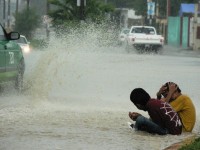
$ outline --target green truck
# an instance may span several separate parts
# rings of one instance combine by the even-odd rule
[[[0,23],[0,87],[5,83],[12,81],[14,84],[14,86],[20,93],[23,87],[23,77],[25,69],[25,64],[23,55],[21,47],[14,41],[20,38],[20,34],[17,32],[13,32],[7,33],[6,31]]]

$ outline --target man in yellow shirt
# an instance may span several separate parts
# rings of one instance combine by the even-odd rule
[[[179,115],[179,116],[181,119],[183,126],[183,131],[190,132],[193,130],[196,120],[196,113],[194,105],[191,99],[186,95],[182,94],[180,89],[177,84],[176,84],[172,82],[168,82],[164,84],[157,93],[157,98],[162,100],[166,102],[169,102],[170,104],[173,108]]]

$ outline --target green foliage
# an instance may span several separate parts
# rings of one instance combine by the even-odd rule
[[[110,3],[112,4],[117,8],[133,8],[133,7],[135,4],[135,0],[107,0],[109,4]]]
[[[53,23],[57,25],[61,24],[68,20],[78,20],[78,9],[76,5],[76,1],[72,0],[62,0],[64,1],[56,0],[48,0],[48,1],[51,5],[55,6],[55,9],[48,12],[48,14],[52,19],[53,17]]]
[[[148,16],[147,15],[147,0],[134,0],[134,3],[133,8],[135,11],[136,15]]]
[[[108,3],[113,5],[114,7],[119,8],[133,8],[134,2],[134,0],[106,0],[107,2]],[[105,0],[96,0],[104,3],[105,3]]]
[[[93,22],[97,22],[95,21],[99,22],[101,20],[105,20],[105,14],[111,12],[115,11],[114,10],[114,7],[111,5],[96,1],[97,0],[89,0],[91,1],[87,1],[87,5],[85,15],[86,15],[86,19],[89,19],[92,20]]]
[[[194,139],[196,140],[192,143],[188,145],[186,145],[180,148],[179,150],[199,150],[200,148],[200,138],[196,138],[198,139]]]
[[[53,25],[61,25],[65,23],[66,22],[76,22],[79,20],[80,16],[79,11],[80,8],[79,8],[76,3],[78,1],[74,0],[62,0],[64,1],[56,0],[48,0],[49,3],[55,7],[55,9],[48,12],[49,16],[53,19]],[[84,12],[84,16],[85,20],[96,21],[97,21],[101,20],[105,18],[105,13],[111,12],[114,11],[114,7],[112,5],[103,3],[95,0],[88,0],[86,4]]]
[[[15,23],[14,30],[19,32],[20,34],[24,35],[28,38],[31,39],[32,35],[32,34],[35,30],[40,24],[40,20],[38,15],[37,15],[33,9],[25,9],[21,12],[19,12],[15,14],[15,19],[16,19]]]

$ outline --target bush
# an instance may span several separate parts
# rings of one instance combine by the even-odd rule
[[[21,12],[19,12],[15,14],[15,21],[16,19],[15,23],[14,30],[19,32],[20,34],[24,35],[29,39],[33,38],[32,37],[33,32],[38,28],[40,24],[40,20],[38,15],[36,14],[35,10],[31,9],[25,9]]]

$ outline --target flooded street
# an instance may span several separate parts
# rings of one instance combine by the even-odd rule
[[[49,50],[39,51],[35,50],[30,54],[25,56],[26,68],[24,77],[25,83],[25,91],[20,95],[10,87],[6,87],[0,98],[0,150],[101,150],[161,150],[175,143],[194,135],[199,135],[200,127],[200,121],[198,116],[200,115],[200,83],[200,53],[187,50],[178,50],[167,47],[158,54],[147,54],[127,53],[123,47],[90,47],[82,45],[75,47],[69,47],[60,43],[50,47]],[[185,133],[179,136],[166,135],[168,136],[153,135],[141,132],[137,132],[128,128],[127,122],[131,121],[128,116],[128,111],[137,111],[148,117],[147,113],[138,110],[130,101],[129,96],[133,88],[140,87],[145,88],[152,97],[156,97],[156,93],[159,89],[161,85],[168,81],[172,81],[177,83],[180,87],[183,93],[189,95],[196,106],[197,120],[195,127],[192,133]]]

